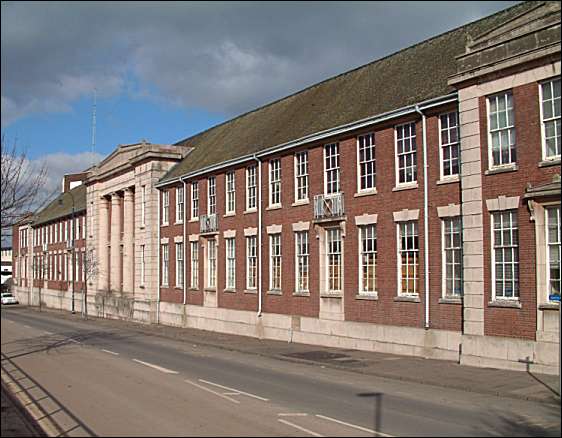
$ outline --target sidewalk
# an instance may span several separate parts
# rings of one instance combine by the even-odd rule
[[[37,424],[9,391],[2,381],[1,390],[1,437],[27,437],[46,436]]]
[[[107,327],[124,328],[148,335],[164,337],[190,343],[295,362],[338,369],[397,380],[406,381],[479,393],[554,404],[560,404],[558,393],[559,376],[555,375],[548,375],[526,372],[464,366],[455,362],[407,356],[326,347],[255,338],[187,328],[181,328],[158,325],[146,325],[130,322],[89,317],[89,321]],[[80,319],[80,315],[50,309],[42,312],[54,313],[66,319]]]

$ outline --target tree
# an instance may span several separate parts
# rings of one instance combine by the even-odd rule
[[[26,151],[18,148],[16,140],[11,146],[6,145],[5,136],[1,137],[1,205],[0,210],[2,237],[11,234],[11,227],[17,223],[24,215],[40,207],[49,199],[42,199],[43,191],[46,181],[47,169],[44,164],[38,168],[34,167],[27,157]]]
[[[87,294],[88,284],[93,285],[90,281],[96,278],[98,274],[99,263],[96,257],[93,249],[87,249],[82,255],[83,282],[84,294],[82,309],[83,317],[87,319]]]

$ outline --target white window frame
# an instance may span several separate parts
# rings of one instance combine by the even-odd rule
[[[514,215],[516,222],[516,228],[510,227],[510,230],[516,229],[518,245],[504,245],[500,248],[516,248],[514,253],[517,257],[517,261],[511,261],[514,271],[516,266],[519,275],[519,238],[518,233],[519,229],[518,224],[518,211],[514,209],[515,210],[504,210],[491,212],[490,217],[491,241],[491,271],[492,293],[492,301],[502,300],[519,301],[520,291],[520,275],[513,279],[513,284],[517,284],[517,288],[513,292],[513,296],[509,297],[505,297],[505,293],[499,297],[496,285],[496,260],[495,223],[495,216],[500,214],[502,218],[501,223],[503,225],[503,215],[507,213]],[[505,228],[502,226],[502,236]],[[510,218],[510,225],[514,224],[513,223]],[[503,288],[505,291],[505,280]]]
[[[183,223],[184,211],[185,196],[183,184],[182,186],[178,186],[176,189],[176,215],[175,222],[178,223]]]
[[[207,215],[217,215],[216,194],[216,176],[212,176],[207,179]]]
[[[189,243],[191,247],[190,250],[190,256],[191,254],[190,263],[191,273],[190,280],[190,287],[193,289],[199,289],[199,241],[193,241]]]
[[[246,289],[251,290],[257,290],[258,275],[257,242],[257,236],[246,236]],[[252,274],[253,269],[253,276]]]
[[[551,290],[551,250],[550,252],[551,246],[558,246],[558,253],[559,263],[558,268],[560,273],[562,271],[561,260],[562,260],[561,233],[561,204],[545,206],[545,227],[546,235],[545,239],[546,245],[546,283],[547,289],[546,296],[546,300],[550,302],[549,298]],[[549,210],[557,209],[557,242],[550,242],[550,237],[549,228],[550,220],[548,214]],[[559,293],[560,291],[560,284],[559,285]],[[560,283],[560,279],[557,281]]]
[[[206,287],[210,289],[216,289],[217,285],[217,240],[214,238],[209,238],[207,241],[207,283]]]
[[[449,217],[443,217],[441,223],[441,236],[442,248],[441,252],[442,260],[442,298],[459,298],[463,296],[463,256],[462,233],[462,216],[451,216]],[[452,289],[449,293],[447,290],[447,251],[451,251],[453,255],[453,266]],[[455,224],[454,222],[457,222],[459,229],[460,246],[456,247],[454,245],[454,240],[452,236],[451,237],[452,246],[448,247],[446,237],[447,233],[452,231]],[[455,279],[460,279],[460,289],[459,293],[455,293]],[[455,256],[456,252],[460,252],[460,262],[456,263],[457,260]],[[458,271],[454,268],[459,264],[458,273],[458,278],[456,275]]]
[[[326,228],[326,243],[325,241],[326,249],[326,273],[325,271],[326,279],[326,292],[329,294],[340,294],[343,289],[343,244],[342,231],[340,227]],[[330,243],[332,240],[332,233],[337,234],[339,238],[339,251],[332,252]],[[338,288],[332,288],[335,284],[335,270],[331,268],[338,266],[337,267],[337,276]],[[338,260],[337,265],[335,263],[331,264],[332,260]]]
[[[246,168],[246,211],[252,211],[257,209],[257,166],[253,165]],[[251,200],[253,200],[253,206],[252,204]]]
[[[270,245],[269,248],[270,261],[269,266],[269,276],[270,280],[269,285],[269,290],[274,291],[281,291],[282,287],[282,242],[281,233],[269,234]]]
[[[308,150],[295,153],[294,157],[295,191],[294,196],[295,202],[301,202],[306,203],[309,199],[309,187],[308,156]],[[299,194],[302,193],[306,196],[299,197]]]
[[[236,205],[235,198],[235,173],[236,172],[233,171],[226,173],[225,183],[226,185],[226,204],[225,206],[226,214],[230,214],[235,213],[235,203]]]
[[[419,297],[419,272],[420,266],[419,233],[418,220],[413,220],[411,221],[397,222],[397,258],[398,270],[397,282],[398,296],[415,297]],[[402,274],[403,270],[402,255],[403,252],[413,253],[414,262],[412,265],[414,268],[414,273],[413,277],[409,277],[409,271],[406,277],[406,282],[413,278],[414,284],[414,292],[406,291],[405,293],[402,287]],[[410,248],[402,249],[402,227],[405,227],[405,232],[412,231],[414,232],[406,235],[408,236],[417,237],[417,248]],[[413,226],[413,230],[409,230],[409,226]],[[406,267],[410,266],[410,263],[406,263]]]
[[[175,269],[176,273],[175,284],[176,287],[183,288],[184,284],[184,266],[183,262],[184,256],[183,258],[184,251],[183,242],[176,242],[175,245],[176,265]]]
[[[310,250],[309,241],[309,235],[308,231],[298,231],[294,233],[295,235],[295,291],[298,293],[309,293],[310,283],[310,275],[309,254]],[[306,271],[306,281],[302,274]]]
[[[549,83],[551,90],[551,96],[554,95],[554,82],[561,81],[560,77],[556,78],[551,78],[545,81],[539,82],[539,102],[541,126],[542,159],[545,161],[560,161],[561,157],[561,153],[550,156],[547,155],[546,135],[545,126],[547,122],[554,122],[556,136],[555,134],[556,143],[559,149],[562,148],[559,137],[561,133],[558,128],[556,122],[561,120],[561,115],[555,116],[545,120],[544,116],[543,101],[543,86]],[[551,98],[553,113],[555,108],[554,99]]]
[[[460,172],[460,139],[459,135],[460,131],[459,126],[459,115],[457,111],[451,111],[449,112],[439,114],[438,118],[439,132],[438,130],[439,140],[439,149],[440,171],[440,180],[454,179],[458,179]],[[453,147],[457,147],[457,155],[456,159],[457,163],[457,173],[452,173],[449,175],[444,175],[444,164],[445,162],[444,149],[450,149],[450,155],[448,160],[451,164],[449,165],[452,172],[454,159],[452,156]],[[457,142],[451,142],[451,131],[456,130]],[[455,113],[456,125],[451,126],[450,116]],[[443,131],[447,132],[448,143],[443,143]],[[445,129],[442,123],[442,117],[446,117],[448,125]]]
[[[358,264],[359,268],[358,272],[359,282],[359,287],[358,289],[359,295],[377,295],[377,229],[376,224],[368,224],[366,225],[362,225],[358,227],[358,250],[359,262]],[[364,274],[365,274],[364,254],[374,254],[374,262],[372,266],[374,282],[374,290],[367,290],[364,288],[365,282]],[[364,240],[366,239],[373,240],[373,248],[375,249],[365,251]],[[372,236],[368,235],[369,229],[372,229]],[[367,270],[369,270],[369,266],[367,266]],[[365,233],[367,233],[366,237]]]
[[[167,287],[169,286],[169,245],[167,244],[161,244],[162,256],[162,284],[160,285]]]
[[[333,143],[325,144],[323,149],[324,153],[323,157],[324,173],[324,194],[327,195],[341,192],[341,181],[340,158],[339,142],[335,142]],[[330,160],[329,166],[328,168],[327,161]],[[331,160],[335,160],[335,165]]]
[[[417,184],[418,171],[417,148],[416,122],[410,122],[394,126],[395,164],[395,175],[396,187],[410,186]],[[404,166],[405,181],[401,182],[400,179],[400,156],[412,156],[415,163],[410,166]],[[409,140],[410,150],[407,152],[398,153],[398,142]],[[409,182],[406,177],[406,169],[413,169],[414,178]],[[403,137],[399,139],[398,134],[399,128],[402,128]],[[409,131],[409,136],[404,135],[404,127],[408,127]],[[412,143],[414,146],[412,149]]]
[[[513,120],[515,117],[515,107],[511,90],[506,91],[489,96],[486,99],[487,119],[486,117],[488,148],[488,165],[490,170],[505,168],[511,168],[515,166],[517,162],[517,139],[514,119],[510,125],[507,115],[509,113],[507,105],[507,97],[511,96]],[[492,134],[496,132],[500,132],[508,130],[508,144],[511,145],[511,137],[515,138],[515,140],[513,148],[509,147],[509,161],[505,163],[501,162],[502,156],[501,142],[500,145],[500,164],[494,164],[492,140]],[[501,97],[506,101],[506,122],[508,125],[502,128],[497,128],[492,130],[490,121],[491,113],[490,111],[491,105],[490,103],[491,99],[499,99]],[[515,160],[512,155],[514,151],[515,155]],[[498,110],[495,114],[499,114]]]
[[[369,133],[358,135],[356,139],[357,167],[357,193],[363,193],[376,191],[376,147],[375,132],[369,132]],[[371,155],[371,159],[361,161],[361,150],[370,151]],[[362,183],[363,180],[368,181],[369,175],[372,180],[372,186],[363,188]],[[370,164],[372,167],[372,172],[363,174],[363,167],[368,168]],[[362,140],[369,140],[369,144],[365,143],[361,146]]]
[[[162,196],[162,206],[163,204],[162,213],[162,225],[169,225],[169,192],[168,190],[164,190]]]
[[[194,180],[191,184],[191,220],[198,220],[199,218],[199,182]]]
[[[281,206],[281,159],[273,159],[269,161],[269,207],[277,207]]]
[[[236,245],[235,238],[226,238],[225,240],[226,262],[225,266],[226,272],[226,289],[231,290],[236,290]]]

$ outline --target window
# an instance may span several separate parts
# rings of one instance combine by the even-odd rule
[[[309,291],[309,255],[308,232],[304,231],[295,233],[296,259],[296,292],[301,293],[305,293]]]
[[[168,244],[163,244],[162,247],[162,285],[164,286],[168,286],[169,272],[169,249]]]
[[[54,225],[54,242],[58,242],[59,240],[59,232],[58,234],[59,229],[59,225],[60,224],[56,223]],[[25,246],[23,238],[22,239],[22,245]],[[24,232],[22,232],[22,237],[24,237]]]
[[[140,245],[140,285],[144,285],[145,283],[145,245]]]
[[[359,180],[359,191],[373,190],[376,186],[375,178],[376,174],[375,147],[375,133],[369,133],[369,134],[358,136],[357,140],[358,156],[358,164],[359,170],[358,174]]]
[[[559,78],[540,84],[542,133],[543,145],[543,157],[545,160],[560,159],[561,153],[561,134],[562,130],[561,123],[561,81]]]
[[[145,226],[146,210],[146,186],[144,185],[142,186],[141,187],[141,226]]]
[[[515,134],[513,100],[511,91],[503,94],[494,96],[488,98],[488,115],[489,161],[490,167],[506,165],[516,162]]]
[[[80,254],[79,252],[76,252],[74,256],[74,271],[73,273],[74,281],[80,281],[80,272],[79,268]]]
[[[198,289],[199,287],[198,281],[199,275],[199,245],[197,241],[193,241],[191,244],[191,289]]]
[[[561,216],[561,209],[559,204],[558,206],[546,208],[547,236],[547,258],[548,262],[547,273],[547,278],[548,296],[551,297],[556,296],[560,297],[561,285]]]
[[[230,172],[226,174],[226,213],[235,213],[235,172]]]
[[[212,215],[216,214],[216,177],[213,176],[208,178],[208,200],[207,211],[208,215]]]
[[[339,193],[340,189],[340,179],[339,156],[339,143],[326,144],[324,148],[325,166],[325,194]]]
[[[257,205],[256,196],[256,166],[252,166],[247,168],[246,175],[246,210],[255,209]]]
[[[208,270],[207,287],[212,288],[216,288],[216,239],[208,239]]]
[[[235,261],[236,263],[235,254],[235,238],[229,238],[225,239],[226,245],[226,288],[229,289],[234,290],[236,286],[235,283]]]
[[[416,126],[413,122],[395,127],[396,142],[396,158],[398,173],[397,178],[399,184],[413,183],[417,181],[417,157],[416,134]]]
[[[443,220],[443,295],[446,297],[460,297],[462,294],[462,240],[461,217],[452,217]]]
[[[306,151],[296,153],[295,158],[295,197],[296,201],[301,201],[308,200],[308,152]]]
[[[176,282],[175,280],[176,287],[183,287],[184,283],[184,276],[183,253],[183,243],[175,243],[176,259]]]
[[[493,231],[492,236],[493,258],[492,268],[493,274],[493,295],[494,299],[517,299],[519,295],[519,265],[518,242],[518,233],[517,212],[514,210],[493,213]]]
[[[163,200],[162,221],[163,225],[167,225],[169,221],[169,193],[168,191],[164,191],[162,192]]]
[[[456,112],[449,113],[440,115],[439,121],[440,125],[440,142],[441,164],[441,177],[444,178],[459,175],[459,158],[460,152],[458,130],[458,117]]]
[[[256,236],[247,236],[246,239],[246,246],[247,266],[246,270],[247,284],[247,289],[257,289],[257,251]]]
[[[376,291],[376,267],[377,245],[376,225],[367,225],[359,227],[360,235],[360,252],[359,256],[360,268],[359,272],[360,276],[359,294],[374,294]]]
[[[82,223],[81,218],[76,218],[76,239],[78,240],[80,239],[81,231],[81,227]]]
[[[419,247],[418,230],[417,222],[413,221],[398,223],[399,231],[399,289],[398,291],[399,295],[418,295],[418,290],[417,284],[418,280]]]
[[[191,205],[192,205],[191,212],[191,219],[195,219],[199,217],[199,193],[198,182],[192,182],[191,187],[192,200]]]
[[[271,234],[270,237],[270,290],[281,290],[281,234]]]
[[[341,228],[331,228],[326,230],[327,239],[326,240],[327,248],[326,252],[327,256],[327,280],[328,292],[340,292],[342,288],[342,251]]]
[[[183,222],[184,212],[184,188],[185,187],[181,186],[177,188],[176,195],[176,220],[175,218],[176,223],[180,223]]]
[[[281,205],[281,163],[280,159],[275,159],[270,161],[269,165],[270,167],[270,192],[269,190],[270,197],[269,202],[270,206],[276,206]]]

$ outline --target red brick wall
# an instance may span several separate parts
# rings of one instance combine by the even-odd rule
[[[522,199],[527,183],[535,185],[551,182],[553,174],[560,174],[560,166],[542,167],[537,166],[542,159],[541,134],[538,83],[534,82],[512,89],[515,114],[516,144],[517,152],[517,171],[482,176],[483,186],[484,268],[484,301],[485,335],[492,335],[535,339],[536,329],[536,259],[535,224],[531,222],[529,210]],[[521,309],[489,307],[488,303],[492,300],[491,269],[492,258],[491,251],[491,216],[486,207],[486,199],[496,198],[501,195],[522,197],[517,212],[519,231],[519,272]],[[480,97],[479,102],[482,164],[483,172],[488,168],[488,147],[486,97]]]

